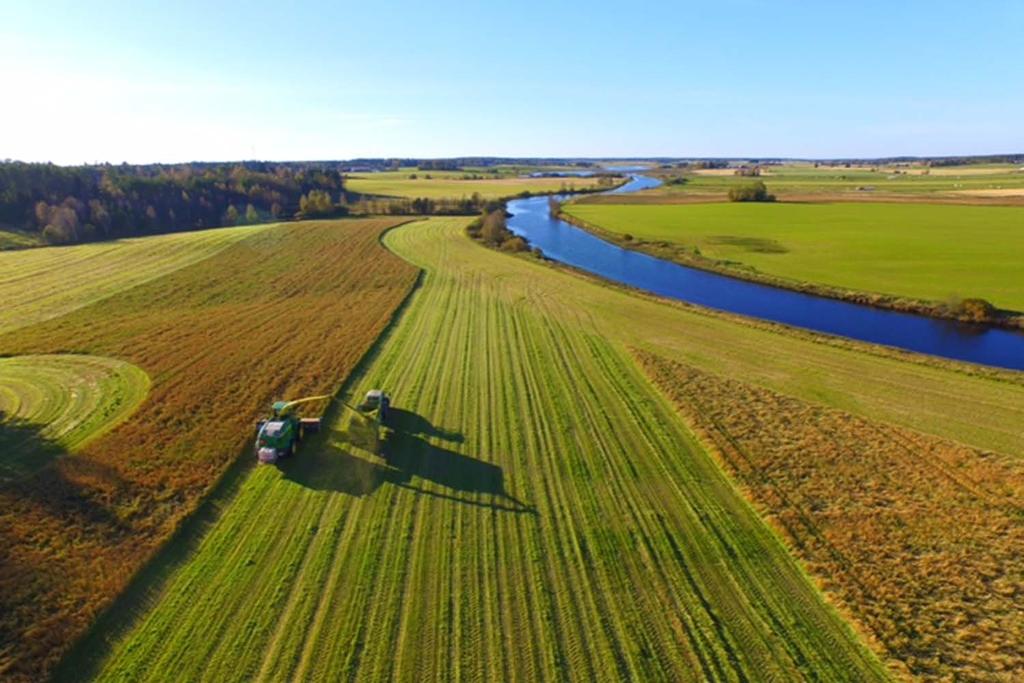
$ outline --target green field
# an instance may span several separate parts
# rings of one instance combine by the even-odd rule
[[[1024,208],[1005,207],[885,203],[769,204],[737,203],[657,205],[570,204],[564,208],[569,214],[612,232],[651,242],[666,241],[698,248],[703,256],[743,264],[766,274],[799,282],[808,282],[837,288],[941,302],[957,297],[981,297],[1002,308],[1024,312]]]
[[[149,379],[145,372],[132,364],[110,358],[82,355],[39,355],[0,358],[0,483],[21,476],[38,468],[52,458],[76,449],[115,426],[133,412],[147,394]]]
[[[827,166],[816,167],[806,163],[792,163],[778,166],[764,166],[760,179],[774,192],[782,194],[851,193],[863,195],[892,193],[909,196],[940,193],[951,197],[994,196],[1015,192],[1018,198],[1024,197],[1024,171],[1014,165],[972,165],[930,168],[918,167],[874,167],[854,166],[850,168]],[[683,174],[689,181],[681,185],[669,185],[644,193],[668,196],[691,193],[724,192],[733,186],[750,182],[755,179],[735,175],[732,170],[690,171],[662,171],[667,176]]]
[[[206,258],[244,238],[269,226],[260,226],[215,229],[93,243],[83,245],[0,252],[0,300],[5,301],[0,313],[0,333],[63,315],[123,290],[154,279]]]
[[[352,397],[375,385],[392,391],[396,408],[391,432],[381,448],[347,412],[330,414],[328,428],[291,463],[253,470],[193,555],[182,558],[149,606],[119,605],[126,630],[100,665],[101,680],[159,680],[170,670],[187,680],[489,679],[493,680],[580,679],[785,679],[868,680],[886,677],[878,662],[824,600],[784,547],[631,359],[631,346],[873,420],[907,426],[989,450],[1015,454],[1024,449],[1024,382],[1010,373],[975,375],[838,342],[787,333],[633,295],[532,261],[486,250],[465,238],[460,220],[432,220],[402,227],[387,234],[386,245],[427,271],[426,279],[378,355],[350,387]],[[76,679],[99,650],[92,647],[66,663],[65,676]]]
[[[433,171],[422,172],[414,171],[400,171],[348,175],[345,181],[345,187],[349,191],[370,195],[410,198],[429,198],[433,199],[470,197],[476,193],[486,199],[511,197],[526,191],[535,194],[555,192],[568,187],[574,187],[579,189],[595,186],[598,180],[589,178],[534,178],[502,175],[492,178],[486,178],[469,180],[462,179],[466,174],[459,172]],[[416,179],[410,178],[415,173]]]

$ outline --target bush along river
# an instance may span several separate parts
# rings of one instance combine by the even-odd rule
[[[601,277],[665,297],[720,310],[839,336],[951,359],[1016,370],[1024,370],[1024,332],[982,325],[968,324],[879,308],[760,284],[686,266],[620,247],[551,215],[547,195],[508,201],[509,229],[543,251],[545,256]],[[632,192],[658,186],[660,180],[634,174],[629,182],[608,193]]]

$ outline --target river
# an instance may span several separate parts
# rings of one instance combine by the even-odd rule
[[[681,265],[620,247],[550,215],[547,196],[509,201],[509,229],[543,251],[545,256],[599,276],[658,295],[707,307],[820,332],[941,357],[1016,370],[1024,370],[1024,333],[990,326],[968,324],[882,309],[751,282]],[[642,175],[632,175],[630,181],[609,193],[625,193],[658,186],[659,180]]]

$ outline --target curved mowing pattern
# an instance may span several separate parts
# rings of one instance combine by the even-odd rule
[[[175,573],[156,605],[119,644],[101,674],[102,680],[161,680],[169,674],[194,681],[303,680],[703,680],[884,679],[884,669],[821,597],[784,548],[619,345],[596,333],[586,311],[562,304],[542,282],[505,278],[460,258],[459,254],[523,264],[467,243],[462,220],[420,223],[388,233],[387,245],[428,269],[423,286],[353,394],[381,385],[395,395],[391,434],[378,454],[364,428],[346,414],[327,422],[320,441],[308,443],[293,462],[256,469],[192,558]],[[555,276],[563,287],[581,282]]]
[[[111,428],[132,413],[146,395],[150,381],[145,372],[132,364],[109,358],[81,355],[36,355],[0,358],[0,482],[28,473],[60,453],[72,451]]]
[[[379,233],[399,222],[397,218],[296,222],[265,228],[213,256],[60,317],[0,335],[0,355],[79,352],[125,359],[145,369],[153,381],[147,398],[129,420],[69,458],[61,458],[17,485],[0,488],[0,679],[13,682],[42,680],[69,644],[124,587],[136,569],[161,545],[252,441],[254,424],[275,398],[327,393],[346,377],[383,330],[416,281],[417,270],[379,244]]]

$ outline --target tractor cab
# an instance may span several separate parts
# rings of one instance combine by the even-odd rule
[[[296,442],[300,439],[298,420],[291,416],[278,416],[275,410],[275,417],[261,422],[257,434],[256,449],[259,462],[264,463],[273,463],[282,458],[293,455]]]
[[[255,446],[257,458],[260,463],[274,463],[283,458],[293,456],[299,443],[305,434],[319,431],[320,420],[316,418],[300,418],[295,409],[296,405],[310,401],[328,399],[329,395],[291,401],[278,401],[272,404],[270,417],[259,422]]]
[[[377,389],[373,389],[368,391],[359,409],[365,413],[375,413],[381,423],[386,419],[388,410],[390,405],[390,398],[383,390]]]

